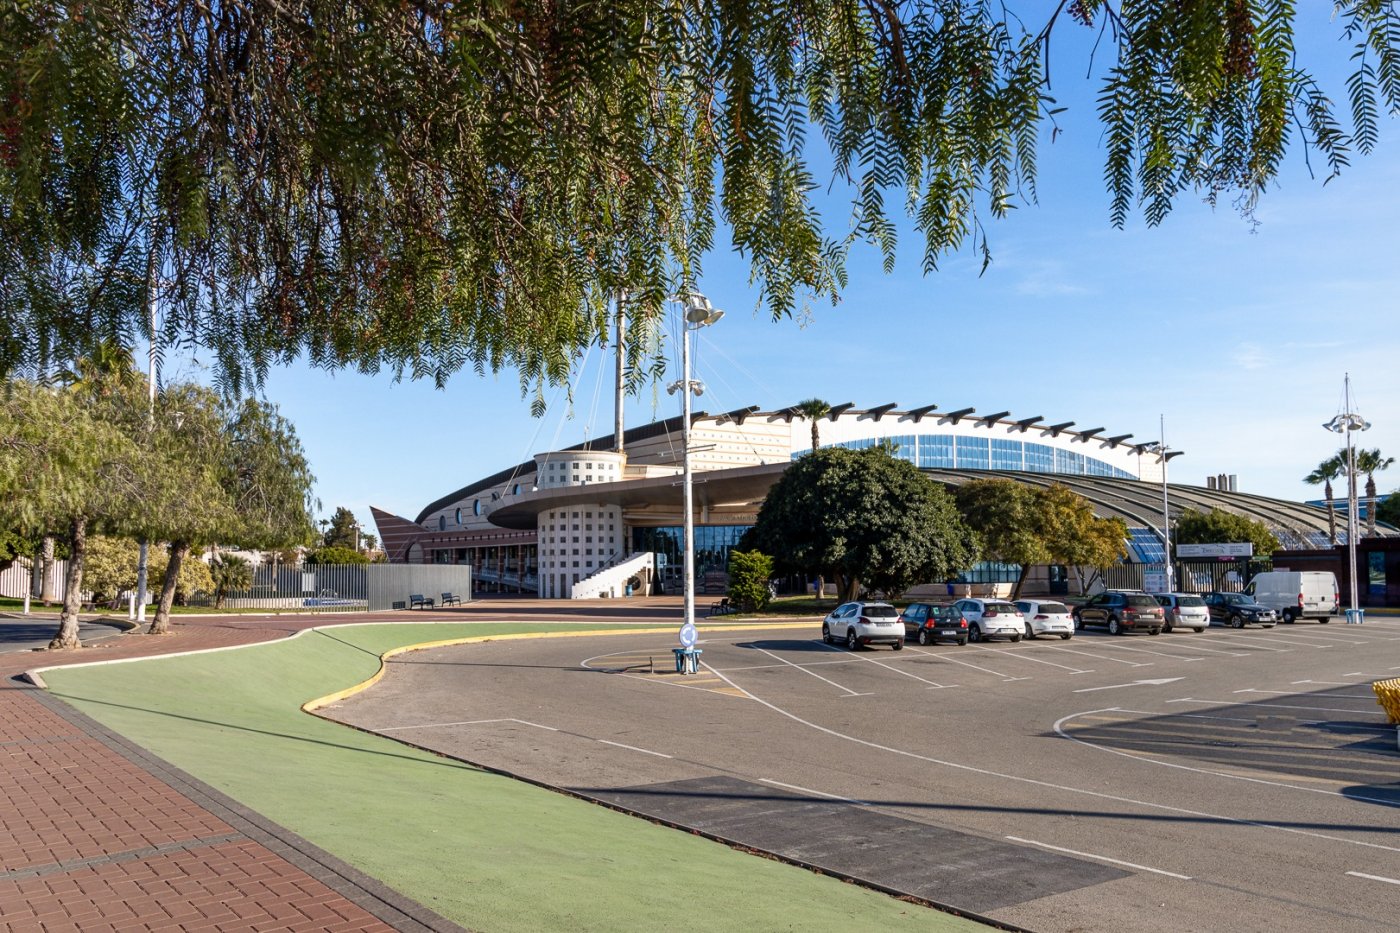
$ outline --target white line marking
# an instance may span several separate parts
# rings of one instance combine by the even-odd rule
[[[1006,674],[943,654],[921,649],[911,649],[906,646],[906,650],[912,650],[919,654],[939,660],[962,665],[977,670],[997,676],[1007,678]]]
[[[370,730],[376,732],[389,732],[416,729],[423,729],[467,725],[500,723],[505,722],[519,724],[558,733],[559,729],[519,719],[501,718],[470,721],[459,721],[431,723],[391,727]]]
[[[1180,677],[1168,678],[1148,680],[1139,680],[1131,683],[1101,686],[1092,688],[1083,688],[1072,691],[1076,693],[1087,692],[1093,692],[1110,689],[1143,685],[1162,685],[1184,679]]]
[[[868,802],[838,795],[826,793],[815,790],[770,779],[760,778],[758,782],[811,795],[858,805],[869,805]]]
[[[641,748],[612,741],[599,739],[600,743],[638,752],[666,759],[672,759],[673,756]]]
[[[802,666],[782,658],[765,649],[758,648],[757,650],[781,662],[842,690],[852,697],[862,695],[831,680],[809,670]],[[719,676],[724,676],[712,668],[708,668]]]
[[[1004,836],[1009,840],[1050,850],[1078,856],[1101,861],[1184,880],[1193,880],[1190,876],[1171,872],[1092,853],[1088,853],[1052,845],[1045,843],[1013,836]]]
[[[1077,654],[1094,658],[1101,660],[1106,660],[1127,665],[1134,667],[1151,666],[1155,662],[1138,662],[1109,656],[1096,654],[1089,652],[1066,648],[1059,646],[1047,646],[1047,650],[1062,651]]]
[[[1271,690],[1250,688],[1231,691],[1235,694],[1248,693],[1273,694],[1278,695],[1295,696],[1299,695],[1297,691],[1287,691]]]
[[[891,664],[869,657],[861,656],[857,656],[857,660],[865,661],[926,684],[930,685],[930,688],[936,688],[941,689],[947,686],[937,682],[920,677],[915,674],[901,670]]]
[[[1352,871],[1347,871],[1346,875],[1367,879],[1396,885],[1400,885],[1400,880],[1393,879],[1381,876]]]
[[[1005,649],[977,649],[992,653],[1013,655],[1022,660],[1049,665],[1055,667],[1074,673],[1082,673],[1093,672],[1078,669],[1032,657],[1026,654]]]
[[[1104,646],[1105,650],[1125,651],[1137,653],[1143,653],[1168,658],[1175,660],[1190,661],[1200,661],[1205,659],[1198,657],[1192,657],[1147,649],[1135,648],[1124,645],[1112,644]]]
[[[1356,682],[1335,682],[1306,680],[1292,682],[1293,685],[1311,684],[1316,685],[1327,685],[1354,686],[1360,685]],[[1349,674],[1342,676],[1353,676]]]
[[[1290,653],[1295,649],[1270,647],[1259,643],[1259,638],[1252,636],[1243,636],[1226,632],[1214,633],[1211,640],[1223,640],[1227,639],[1235,641],[1243,640],[1250,647],[1260,651],[1265,651],[1277,653]]]
[[[1340,837],[1278,824],[1216,814],[1110,794],[992,770],[923,755],[910,751],[880,744],[816,724],[754,694],[720,674],[721,678],[756,702],[799,724],[832,737],[876,750],[953,769],[1088,797],[1246,826],[1250,826],[1362,847],[1400,853],[1400,848]],[[1119,711],[1118,708],[1106,708],[1076,715]]]
[[[1209,700],[1189,698],[1164,701],[1169,703],[1186,702],[1201,703],[1225,706],[1239,705],[1264,707],[1270,709],[1296,709],[1312,711],[1323,711],[1342,712],[1354,715],[1362,713],[1374,715],[1385,715],[1383,711],[1358,710],[1352,709],[1304,706],[1299,706],[1271,703],[1254,703],[1246,701],[1216,700]]]

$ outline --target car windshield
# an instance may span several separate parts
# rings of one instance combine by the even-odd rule
[[[1015,605],[1008,602],[987,602],[985,606],[986,611],[994,611],[1000,613],[1014,613],[1018,611]]]
[[[1066,606],[1059,603],[1047,602],[1039,604],[1039,612],[1050,614],[1067,614],[1068,610]]]
[[[866,605],[863,610],[862,614],[869,618],[894,618],[899,615],[898,611],[892,606],[888,605]]]
[[[1201,597],[1195,596],[1183,596],[1177,598],[1177,603],[1179,607],[1199,608],[1205,606],[1205,602]]]
[[[1129,595],[1127,598],[1127,605],[1134,608],[1157,608],[1160,606],[1155,599],[1149,596],[1143,595]]]
[[[1234,605],[1241,604],[1247,604],[1253,601],[1250,598],[1242,594],[1225,594],[1224,601],[1228,604]]]

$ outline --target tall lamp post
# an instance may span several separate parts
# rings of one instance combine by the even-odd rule
[[[1346,465],[1348,484],[1348,507],[1347,530],[1349,586],[1349,610],[1348,621],[1352,621],[1358,608],[1358,587],[1356,563],[1356,540],[1358,536],[1359,524],[1357,513],[1357,481],[1354,445],[1352,439],[1352,433],[1369,429],[1371,425],[1360,414],[1350,411],[1349,373],[1344,376],[1344,411],[1322,426],[1345,437]]]
[[[1174,453],[1165,443],[1164,434],[1164,416],[1159,416],[1159,441],[1154,444],[1149,444],[1144,448],[1149,452],[1156,453],[1160,459],[1162,467],[1162,517],[1161,536],[1164,549],[1164,564],[1167,592],[1175,592],[1171,554],[1168,479],[1168,461]]]
[[[684,297],[685,310],[682,328],[682,378],[669,385],[667,391],[672,394],[680,391],[682,402],[683,505],[684,553],[683,557],[684,605],[684,624],[693,626],[695,618],[694,543],[692,478],[690,437],[691,423],[691,395],[703,395],[704,387],[702,382],[690,378],[690,341],[692,332],[714,324],[723,316],[724,312],[713,308],[707,298],[697,293],[690,293]]]

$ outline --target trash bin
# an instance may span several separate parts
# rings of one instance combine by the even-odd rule
[[[625,588],[625,596],[630,598],[633,594],[633,589],[632,585],[628,584]]]
[[[1349,609],[1345,610],[1346,624],[1360,624],[1364,623],[1364,609]]]
[[[1372,683],[1373,690],[1376,694],[1378,704],[1384,708],[1388,716],[1390,723],[1400,725],[1400,679],[1389,679]]]

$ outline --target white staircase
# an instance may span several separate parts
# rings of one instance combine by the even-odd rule
[[[627,583],[632,577],[637,576],[645,580],[653,576],[652,570],[655,558],[653,552],[640,552],[629,557],[619,563],[606,567],[574,584],[571,589],[570,599],[616,598],[625,596]]]

